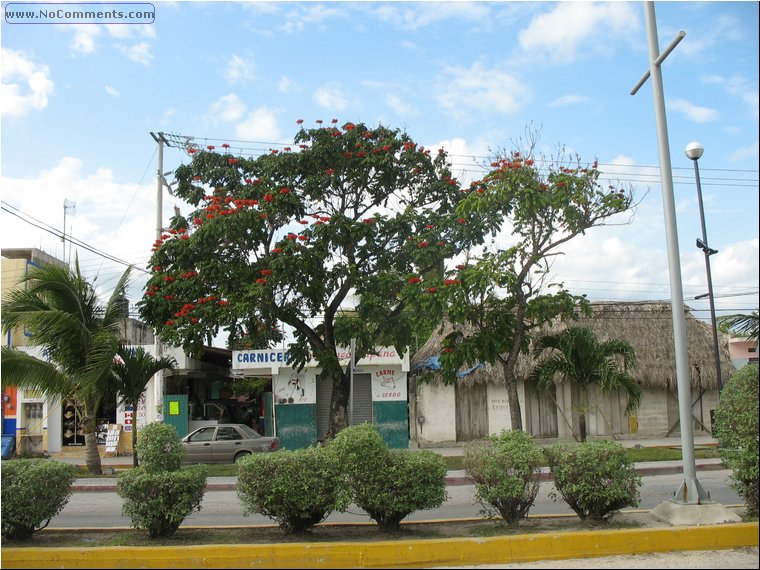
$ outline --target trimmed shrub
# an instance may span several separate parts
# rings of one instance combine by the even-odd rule
[[[446,465],[442,457],[430,451],[389,450],[376,427],[370,424],[361,424],[343,429],[325,448],[336,456],[344,471],[346,488],[351,501],[368,513],[381,530],[398,530],[403,519],[410,514],[419,510],[435,508],[443,504],[448,496],[445,485]]]
[[[22,540],[28,539],[35,532],[47,527],[51,519],[60,513],[71,497],[71,485],[75,479],[77,470],[75,466],[46,459],[30,459],[22,458],[3,462],[1,474],[1,521],[2,536],[9,539]]]
[[[157,422],[152,422],[144,427],[140,432],[136,447],[140,465],[145,471],[175,471],[180,468],[184,454],[184,447],[174,425]]]
[[[609,441],[595,441],[590,442],[567,444],[557,444],[544,449],[554,481],[555,489],[550,492],[550,497],[556,501],[559,495],[582,520],[588,518],[598,521],[605,520],[621,508],[638,506],[640,499],[641,476],[636,473],[634,463],[629,459],[623,446]]]
[[[716,409],[714,431],[719,444],[718,451],[724,464],[728,468],[732,470],[733,487],[737,489],[746,504],[748,515],[758,516],[759,461],[758,434],[760,429],[758,408],[760,387],[758,375],[758,365],[747,365],[736,371],[725,385],[720,395],[720,400]]]
[[[140,466],[120,475],[117,484],[117,493],[124,499],[122,514],[131,518],[133,527],[148,530],[150,538],[173,535],[185,518],[193,512],[199,511],[205,491],[208,466],[203,464],[180,468],[185,449],[174,426],[153,421],[142,429],[137,445]]]
[[[533,505],[539,489],[541,468],[544,464],[544,456],[542,448],[536,444],[531,434],[519,431],[503,431],[500,435],[466,444],[464,448],[464,468],[467,475],[475,481],[475,499],[483,508],[482,513],[486,516],[499,516],[509,524],[515,526],[528,515],[530,509]]]
[[[238,474],[237,495],[244,507],[244,515],[257,512],[274,519],[286,533],[297,533],[305,531],[322,521],[334,510],[344,510],[347,505],[341,499],[341,471],[335,455],[324,452],[322,448],[312,447],[293,451],[282,450],[275,453],[253,454],[241,460]]]
[[[133,527],[147,530],[151,538],[169,536],[175,533],[186,517],[201,508],[201,504],[205,491],[208,466],[203,464],[186,467],[177,471],[147,471],[143,466],[127,471],[119,476],[117,483],[117,492],[124,500],[122,513],[131,519]]]

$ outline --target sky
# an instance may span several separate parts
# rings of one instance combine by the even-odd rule
[[[538,151],[551,157],[563,152],[598,164],[605,179],[632,186],[639,204],[632,219],[622,218],[568,243],[552,267],[552,278],[593,301],[670,300],[671,294],[657,129],[651,77],[633,96],[630,92],[649,69],[645,2],[153,2],[156,16],[147,23],[80,23],[12,18],[19,5],[3,1],[1,74],[0,171],[2,248],[35,247],[68,261],[78,255],[83,272],[107,295],[129,263],[136,267],[128,296],[134,304],[142,295],[151,248],[156,236],[158,146],[150,133],[165,133],[173,142],[190,137],[198,145],[227,143],[240,155],[254,156],[292,144],[300,118],[308,128],[322,119],[404,129],[420,145],[448,150],[455,174],[464,183],[481,178],[496,153],[515,148],[528,132],[539,133]],[[698,162],[708,243],[719,252],[710,257],[716,314],[747,313],[758,309],[758,2],[654,2],[660,54],[684,31],[686,35],[661,65],[673,186],[683,299],[697,317],[709,321],[708,291],[704,253],[694,243],[702,235],[694,163],[683,154],[688,143],[699,140],[706,150]],[[162,166],[167,178],[190,157],[175,145],[164,149]],[[162,222],[167,224],[176,206],[185,215],[191,208],[162,191]],[[101,3],[102,10],[151,10],[151,4]],[[62,9],[62,3],[24,4],[22,10]]]

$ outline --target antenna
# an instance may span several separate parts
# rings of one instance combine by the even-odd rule
[[[64,199],[63,206],[63,233],[61,239],[63,243],[63,252],[64,262],[66,262],[66,224],[67,212],[71,211],[73,216],[76,212],[76,203],[67,199]],[[69,237],[69,251],[71,247],[71,240]],[[69,261],[70,259],[70,250],[69,252]]]

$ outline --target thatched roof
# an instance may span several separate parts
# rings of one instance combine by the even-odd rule
[[[654,301],[634,302],[592,302],[592,316],[556,324],[543,332],[556,333],[570,326],[581,326],[591,329],[601,341],[616,339],[625,340],[634,347],[637,363],[633,376],[646,388],[677,390],[672,319],[670,302]],[[715,368],[711,327],[692,315],[689,308],[685,306],[687,346],[692,389],[717,389],[717,378]],[[410,363],[413,370],[423,364],[427,359],[440,353],[442,338],[454,329],[447,321],[417,352]],[[501,364],[483,366],[462,379],[465,383],[504,382]],[[721,368],[723,384],[734,370],[730,360],[727,338],[719,333]],[[532,355],[521,355],[516,370],[518,378],[527,378],[535,363]]]

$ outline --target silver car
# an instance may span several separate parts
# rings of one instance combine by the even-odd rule
[[[267,437],[263,436],[245,424],[221,424],[201,427],[182,438],[185,451],[183,463],[234,463],[243,457],[253,453],[275,451],[279,446],[279,439],[275,437]]]

